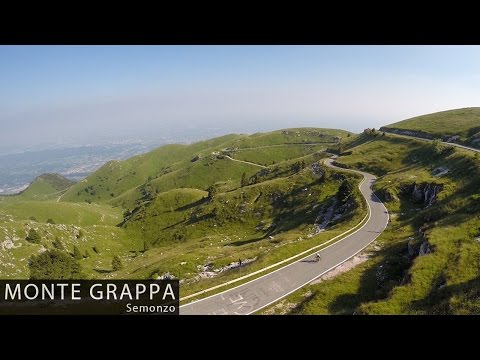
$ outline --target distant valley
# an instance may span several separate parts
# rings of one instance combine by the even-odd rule
[[[157,143],[145,143],[136,141],[117,144],[92,145],[88,146],[67,147],[35,151],[4,155],[0,156],[0,194],[5,195],[14,194],[23,190],[38,176],[45,173],[58,173],[73,181],[78,181],[84,178],[110,160],[123,160],[138,154],[146,152],[162,144],[161,142]]]

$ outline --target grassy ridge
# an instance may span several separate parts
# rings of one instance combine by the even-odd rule
[[[21,192],[20,197],[25,200],[50,200],[57,199],[62,193],[76,183],[69,180],[62,176],[58,174],[44,174],[37,177],[28,187],[28,188]]]
[[[116,205],[125,203],[126,208],[132,205],[132,199],[138,200],[139,187],[147,183],[154,187],[156,192],[166,191],[178,187],[193,187],[204,189],[214,182],[222,180],[239,180],[244,171],[249,172],[253,168],[243,165],[225,165],[214,160],[222,160],[221,151],[226,150],[265,147],[274,147],[278,145],[293,144],[318,143],[327,145],[338,142],[340,138],[347,137],[350,133],[340,130],[305,128],[289,129],[251,135],[229,135],[188,145],[169,145],[163,146],[151,152],[123,161],[113,161],[109,162],[84,180],[70,188],[62,197],[62,201],[70,201],[109,202]],[[303,149],[298,156],[308,154],[309,150]],[[283,154],[276,162],[286,159]],[[127,191],[131,191],[128,197],[123,196]],[[263,154],[274,151],[273,148]],[[284,153],[276,150],[276,154]],[[273,153],[269,158],[276,157]],[[214,168],[207,167],[214,164]]]
[[[319,151],[326,150],[326,145],[293,145],[281,145],[265,148],[247,149],[234,152],[231,156],[236,159],[249,161],[266,166],[273,165],[280,162],[298,158]]]
[[[191,160],[195,156],[200,152],[210,152],[219,147],[224,143],[236,138],[241,137],[241,135],[227,135],[222,137],[189,145],[165,145],[151,152],[137,156],[124,161],[111,161],[107,163],[94,173],[68,190],[66,194],[62,197],[62,201],[83,201],[88,200],[96,202],[103,202],[108,201],[117,196],[148,181],[187,165]]]
[[[445,111],[424,115],[401,121],[387,126],[389,128],[418,131],[430,134],[438,138],[442,138],[457,135],[461,136],[458,142],[470,144],[474,143],[476,139],[480,138],[480,108],[476,107],[472,107]]]

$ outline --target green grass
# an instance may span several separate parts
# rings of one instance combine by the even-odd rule
[[[221,267],[237,260],[257,257],[255,264],[234,272],[235,277],[263,266],[269,265],[302,250],[306,249],[345,231],[345,226],[353,226],[359,221],[365,210],[362,204],[359,200],[357,210],[329,231],[312,238],[314,220],[318,211],[313,210],[317,204],[321,204],[336,194],[341,181],[327,175],[325,180],[316,178],[308,167],[299,172],[264,181],[232,191],[217,194],[212,201],[208,201],[204,192],[194,192],[190,189],[173,190],[157,196],[154,201],[142,207],[125,225],[126,230],[135,233],[141,233],[141,238],[152,243],[159,248],[145,253],[134,266],[124,270],[119,276],[150,276],[168,271],[181,278],[192,279],[197,275],[197,266],[211,262],[214,267]],[[202,280],[190,286],[195,289],[204,288],[220,280]],[[351,180],[358,183],[359,179],[352,175]],[[218,278],[223,279],[225,274]]]
[[[293,128],[274,131],[266,133],[257,133],[252,135],[239,138],[231,142],[230,147],[235,148],[247,148],[267,146],[287,144],[317,143],[326,144],[335,143],[341,138],[346,138],[350,133],[345,130],[313,128]]]
[[[83,226],[96,225],[109,225],[114,226],[120,223],[123,219],[123,212],[118,208],[114,208],[107,205],[68,203],[45,201],[30,201],[12,197],[0,198],[0,213],[11,215],[16,221],[29,220],[32,216],[39,222],[45,223],[49,218],[56,223]]]
[[[88,254],[88,258],[80,260],[81,265],[87,278],[104,278],[110,276],[111,270],[111,261],[114,255],[121,255],[127,264],[133,255],[130,250],[140,246],[135,239],[129,237],[125,231],[117,227],[102,225],[83,226],[59,224],[48,224],[31,221],[16,221],[10,215],[0,214],[0,279],[24,279],[29,277],[28,260],[32,254],[36,254],[46,248],[52,248],[55,238],[59,239],[68,253],[73,253],[73,245],[77,246],[83,255]],[[25,240],[29,228],[35,228],[41,237],[41,244],[32,244]]]
[[[388,128],[418,131],[433,135],[438,138],[442,138],[446,136],[460,135],[460,142],[471,143],[476,137],[480,136],[480,108],[476,107],[444,111],[420,116],[405,120],[386,126]]]
[[[53,176],[39,177],[26,192],[18,196],[0,197],[0,278],[28,277],[27,261],[31,255],[53,247],[55,238],[59,239],[67,252],[72,253],[75,245],[85,257],[80,261],[87,276],[93,278],[150,278],[169,272],[182,279],[182,294],[191,293],[264,267],[326,241],[357,224],[366,212],[359,194],[355,193],[357,204],[343,220],[333,224],[324,233],[311,237],[317,212],[316,208],[335,196],[343,179],[331,175],[331,170],[325,169],[325,175],[317,176],[310,167],[326,156],[318,151],[338,142],[349,134],[343,131],[305,128],[250,135],[230,135],[189,145],[167,145],[152,152],[123,161],[109,162],[82,182],[73,185]],[[213,279],[198,279],[198,266],[210,263],[217,269],[239,259],[257,259],[248,266],[226,272]],[[36,229],[42,239],[39,245],[30,243],[24,239],[31,228]],[[125,268],[113,273],[110,263],[117,254],[122,260]],[[226,154],[251,162],[270,165],[267,170],[257,165],[238,162],[227,158]],[[213,199],[208,199],[207,189],[214,184],[217,190]],[[352,183],[358,183],[359,177],[351,174],[346,176]],[[240,186],[243,173],[250,185]],[[56,224],[47,224],[49,218]],[[311,142],[319,145],[306,145]]]
[[[288,160],[299,158],[318,151],[322,151],[326,149],[326,145],[280,145],[272,147],[243,150],[235,151],[231,156],[236,159],[246,161],[248,161],[267,166]]]
[[[200,153],[209,154],[217,148],[221,148],[223,143],[228,143],[242,135],[227,135],[222,137],[189,145],[165,145],[151,152],[137,156],[124,161],[111,161],[107,163],[94,173],[68,190],[66,194],[62,197],[62,201],[83,201],[88,200],[96,202],[105,202],[110,200],[133,188],[141,185],[148,181],[168,173],[189,165],[194,157]]]
[[[151,152],[123,161],[113,161],[109,162],[84,180],[73,186],[62,196],[61,201],[67,202],[71,201],[78,202],[88,201],[95,202],[109,202],[113,204],[124,204],[127,208],[140,198],[140,187],[148,183],[160,192],[179,187],[197,188],[204,189],[213,182],[220,181],[239,180],[244,171],[248,172],[250,168],[246,164],[234,166],[222,164],[222,151],[229,152],[234,149],[240,149],[262,147],[274,147],[278,145],[291,144],[319,143],[328,145],[339,141],[340,138],[345,137],[350,133],[340,130],[305,128],[289,129],[250,135],[229,135],[188,145],[165,145]],[[281,155],[277,162],[291,157]],[[304,155],[309,152],[304,150],[299,152],[299,156]],[[277,155],[284,152],[276,151]],[[128,191],[129,195],[125,196]]]
[[[70,187],[76,183],[71,181],[60,175],[56,174],[44,174],[39,176],[29,185],[27,189],[20,193],[20,197],[25,200],[51,200],[56,199],[64,193]]]
[[[346,155],[338,158],[341,163],[375,172],[380,177],[375,186],[376,191],[383,197],[387,191],[396,196],[386,203],[393,221],[375,243],[382,247],[368,261],[345,273],[316,285],[309,286],[289,296],[281,303],[266,309],[267,313],[284,312],[298,314],[478,314],[480,309],[478,286],[480,282],[480,204],[478,190],[480,186],[480,159],[474,153],[460,149],[436,149],[432,144],[393,136],[361,136],[353,142]],[[423,182],[443,184],[443,190],[439,193],[437,202],[429,208],[414,202],[411,197],[402,192],[404,185]],[[425,228],[425,236],[433,252],[420,256],[408,256],[408,243],[417,255],[424,239],[419,232],[420,227]],[[439,177],[434,175],[434,170],[440,166],[448,168],[449,172]],[[379,159],[378,163],[371,162],[371,158]]]

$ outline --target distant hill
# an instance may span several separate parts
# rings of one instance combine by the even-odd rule
[[[258,166],[238,161],[232,162],[230,155],[243,161],[242,153],[247,151],[254,154],[254,159],[260,164],[272,164],[272,152],[266,153],[265,149],[275,151],[284,147],[289,151],[281,150],[282,156],[273,158],[285,160],[305,155],[327,147],[350,135],[348,131],[316,128],[296,128],[279,130],[266,133],[257,133],[252,135],[232,134],[188,145],[171,144],[163,146],[150,152],[122,161],[110,161],[85,179],[70,188],[62,197],[61,201],[109,203],[130,209],[136,201],[152,194],[152,190],[156,194],[176,188],[193,188],[204,190],[210,185],[219,182],[224,182],[225,190],[229,187],[235,188],[243,173],[250,176],[259,170]],[[233,182],[236,186],[229,186]]]
[[[472,107],[445,111],[419,116],[392,124],[381,128],[380,131],[386,131],[432,139],[439,138],[443,140],[462,144],[475,147],[480,147],[480,107]]]
[[[58,174],[50,173],[46,174],[39,175],[21,194],[22,199],[42,200],[47,198],[51,195],[59,194],[76,183]]]

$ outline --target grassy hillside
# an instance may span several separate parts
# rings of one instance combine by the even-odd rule
[[[82,226],[99,224],[115,226],[122,221],[122,212],[119,208],[115,208],[105,205],[78,203],[67,203],[47,201],[39,201],[23,200],[22,198],[6,197],[0,199],[0,211],[10,215],[17,221],[34,219],[39,222],[46,223],[49,219],[56,223]]]
[[[76,183],[58,174],[44,174],[39,176],[30,184],[28,188],[24,190],[21,194],[22,199],[27,200],[45,200],[57,198],[70,187]]]
[[[417,132],[420,137],[427,137],[430,135],[434,138],[440,138],[446,140],[450,137],[457,135],[460,137],[456,142],[470,145],[474,145],[478,146],[480,142],[480,108],[476,107],[472,108],[466,108],[444,111],[416,117],[398,122],[384,127],[391,129],[409,130]]]
[[[331,203],[343,181],[348,178],[353,184],[358,183],[359,177],[353,176],[343,177],[324,169],[324,175],[316,175],[310,166],[322,159],[317,154],[301,158],[305,163],[305,168],[297,168],[294,163],[282,163],[256,179],[251,176],[252,184],[225,192],[219,192],[209,199],[207,192],[191,189],[176,189],[157,195],[154,200],[141,207],[129,217],[124,225],[125,230],[138,234],[151,246],[156,247],[132,262],[127,269],[117,275],[122,277],[149,276],[170,272],[184,280],[182,292],[190,292],[198,288],[260,268],[327,240],[360,220],[365,210],[358,193],[354,194],[357,204],[337,221],[332,221],[326,232],[315,235],[314,224],[322,206]],[[199,279],[199,267],[206,266],[213,272],[240,259],[253,261],[248,267],[218,274],[214,279]]]
[[[257,133],[252,135],[239,138],[231,142],[230,146],[234,148],[248,148],[287,144],[323,143],[328,144],[338,142],[341,138],[345,138],[352,134],[347,131],[334,129],[308,128],[293,128],[274,131],[266,133]]]
[[[68,190],[66,194],[62,197],[62,201],[83,201],[87,200],[97,202],[105,202],[120,195],[126,191],[143,184],[148,181],[188,165],[195,156],[202,152],[209,153],[215,149],[220,148],[223,143],[228,142],[241,136],[242,135],[228,135],[214,139],[200,142],[190,145],[165,145],[151,152],[144,154],[122,161],[111,161],[107,163],[94,173]]]
[[[59,247],[80,262],[88,278],[149,278],[170,273],[182,279],[182,292],[192,292],[216,283],[243,275],[321,243],[357,224],[367,211],[358,193],[354,190],[351,207],[342,209],[333,200],[344,182],[358,185],[359,177],[354,175],[340,175],[319,164],[326,155],[321,151],[352,135],[344,131],[306,128],[282,130],[251,135],[229,135],[189,145],[167,145],[148,153],[123,161],[110,161],[82,182],[73,184],[53,175],[41,176],[21,195],[0,198],[0,278],[28,277],[27,261],[31,255]],[[330,205],[339,212],[334,220],[330,220],[323,232],[317,233],[318,218]],[[111,263],[114,256],[120,256],[124,268],[114,272]],[[33,228],[40,238],[35,241],[28,237]],[[232,265],[241,258],[245,266],[239,269]]]
[[[256,155],[258,150],[263,153],[263,164],[266,160],[270,163],[278,156],[277,162],[305,155],[338,142],[343,137],[347,137],[350,133],[340,130],[305,128],[289,129],[251,135],[229,135],[189,145],[169,145],[163,146],[151,152],[123,161],[111,161],[84,180],[70,188],[62,197],[61,201],[70,202],[109,202],[115,205],[119,204],[126,207],[131,207],[133,202],[143,197],[144,188],[140,188],[147,184],[157,192],[167,191],[174,188],[183,187],[204,189],[212,183],[222,180],[229,181],[239,181],[244,172],[251,173],[256,167],[240,163],[230,164],[224,155],[238,154],[248,149],[262,148],[250,153],[253,160],[257,160],[260,156]],[[304,147],[309,143],[319,143],[317,147]],[[249,154],[241,155],[239,159],[247,159]],[[284,154],[291,151],[290,156]],[[283,150],[278,150],[279,145]]]
[[[28,262],[31,255],[38,254],[46,250],[57,248],[55,244],[59,242],[62,250],[73,256],[75,247],[79,249],[80,257],[79,262],[87,278],[106,278],[112,272],[111,263],[113,256],[120,255],[125,262],[129,261],[133,255],[132,249],[139,249],[141,245],[124,231],[118,227],[106,225],[98,225],[84,226],[60,224],[49,224],[32,221],[16,220],[4,210],[0,210],[0,279],[25,279],[29,277]],[[41,239],[38,244],[25,240],[30,229],[35,229]]]
[[[478,287],[480,276],[480,174],[480,160],[478,154],[466,150],[388,135],[377,135],[361,135],[338,161],[346,166],[368,170],[380,176],[374,188],[385,202],[392,220],[386,230],[367,251],[370,257],[367,261],[350,271],[319,284],[309,286],[290,296],[281,304],[269,311],[308,314],[350,314],[354,313],[373,314],[454,314],[479,313]],[[431,205],[422,197],[431,193],[434,185],[438,191]],[[414,188],[422,189],[420,198],[414,195]]]

